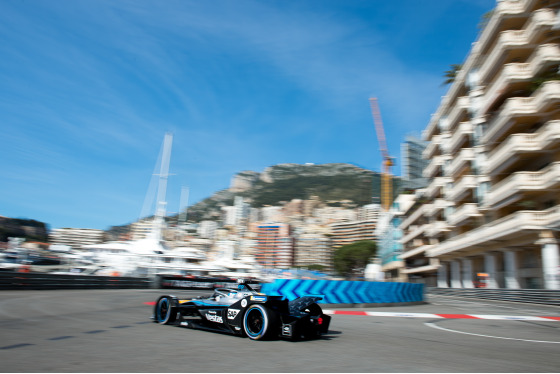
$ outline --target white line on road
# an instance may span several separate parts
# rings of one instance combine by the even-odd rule
[[[519,341],[539,343],[560,344],[560,342],[556,341],[546,341],[534,340],[514,338],[494,336],[489,335],[479,334],[472,333],[449,329],[439,326],[433,323],[425,322],[427,323],[424,323],[426,326],[450,332],[462,334],[475,336],[491,338],[507,340],[514,340]]]

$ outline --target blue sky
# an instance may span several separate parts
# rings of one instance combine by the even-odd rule
[[[5,0],[0,3],[0,127],[2,135],[0,150],[0,215],[17,218],[30,218],[45,222],[52,228],[67,227],[100,228],[130,223],[139,218],[165,132],[174,134],[168,190],[168,212],[178,212],[181,187],[189,186],[189,204],[193,204],[228,186],[233,175],[244,170],[262,171],[265,167],[281,163],[322,163],[347,162],[379,172],[381,161],[368,99],[378,96],[390,154],[399,157],[401,143],[407,134],[420,134],[448,88],[441,85],[450,64],[462,63],[477,36],[480,17],[495,6],[495,0],[402,0],[398,2],[375,0],[217,0],[213,1],[73,0]],[[398,158],[395,173],[400,173]]]

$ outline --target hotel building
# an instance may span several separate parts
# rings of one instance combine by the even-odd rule
[[[401,257],[406,264],[405,272],[428,284],[430,279],[437,279],[437,287],[471,288],[477,286],[492,288],[535,288],[560,289],[559,233],[560,229],[560,25],[560,2],[541,0],[498,0],[496,8],[469,53],[450,88],[422,134],[429,143],[422,156],[430,161],[423,174],[430,182],[425,189],[417,191],[415,204],[409,209],[399,227],[403,232],[403,253]]]

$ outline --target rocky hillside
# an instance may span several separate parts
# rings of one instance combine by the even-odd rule
[[[380,174],[354,165],[342,163],[332,164],[281,164],[269,167],[260,173],[252,171],[243,171],[234,176],[228,189],[220,191],[189,208],[188,217],[189,221],[198,221],[206,219],[217,219],[220,215],[222,206],[233,205],[234,196],[242,196],[254,207],[261,207],[267,205],[280,205],[293,199],[308,199],[312,196],[317,196],[328,205],[337,205],[344,200],[351,200],[357,207],[374,202],[379,202],[380,190]],[[396,179],[394,183],[398,187],[400,180]]]
[[[33,241],[46,242],[48,241],[47,226],[45,223],[39,221],[28,219],[11,218],[0,216],[0,242],[7,242],[9,237],[18,237]]]

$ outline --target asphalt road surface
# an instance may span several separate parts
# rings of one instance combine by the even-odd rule
[[[5,372],[556,372],[560,371],[560,320],[464,319],[459,314],[482,315],[492,319],[496,316],[560,316],[560,307],[485,301],[438,296],[429,297],[425,305],[357,309],[325,308],[340,311],[372,311],[375,315],[333,315],[329,333],[319,340],[295,342],[281,340],[257,341],[229,335],[156,324],[149,319],[153,307],[146,304],[169,290],[62,290],[58,291],[0,291],[0,371]],[[177,296],[198,294],[197,292],[171,290]],[[432,313],[456,315],[445,318],[431,318]],[[398,312],[400,316],[379,315],[379,312]]]

